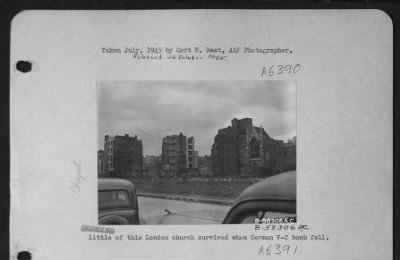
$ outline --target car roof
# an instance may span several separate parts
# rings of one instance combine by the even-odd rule
[[[114,178],[99,178],[98,181],[98,189],[101,190],[112,190],[125,189],[127,190],[134,189],[134,186],[132,182],[128,180],[124,179]]]
[[[244,190],[238,197],[236,200],[236,203],[246,200],[260,199],[283,200],[296,200],[296,171],[291,171],[269,177],[252,185]]]

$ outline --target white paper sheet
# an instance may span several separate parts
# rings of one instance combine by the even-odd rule
[[[13,19],[11,29],[11,189],[10,248],[13,260],[20,251],[29,251],[34,259],[261,259],[392,259],[392,91],[393,63],[392,22],[386,14],[376,10],[152,10],[148,11],[23,11]],[[256,231],[254,225],[166,225],[115,226],[111,241],[89,240],[89,235],[101,233],[82,231],[82,225],[98,226],[97,185],[98,116],[97,89],[98,82],[115,81],[136,82],[141,81],[183,81],[188,82],[211,81],[267,81],[273,80],[295,82],[297,111],[297,227],[305,224],[311,229],[304,231]],[[124,50],[133,47],[146,51],[147,47],[162,48],[162,59],[145,60],[135,58],[129,53],[107,53],[108,48]],[[190,60],[168,59],[167,49],[196,48],[203,50],[198,60]],[[210,235],[228,235],[228,241],[173,241],[174,234],[199,236]],[[169,235],[169,241],[128,240],[127,235]],[[33,71],[23,74],[14,66],[18,60],[32,61]],[[224,59],[206,53],[206,48],[222,48]],[[272,235],[275,240],[251,240],[251,235]],[[285,65],[298,65],[299,71],[279,70]],[[231,238],[236,234],[248,236],[248,240],[237,241]],[[293,240],[292,235],[307,235],[307,240]],[[248,53],[255,49],[276,49],[263,53]],[[81,175],[78,193],[71,190]],[[325,240],[311,240],[312,235],[322,234]],[[240,53],[229,53],[229,49],[238,47]],[[288,53],[277,53],[277,48],[288,49]],[[278,239],[277,235],[288,235],[288,239]],[[278,248],[290,245],[288,252]],[[116,240],[122,234],[124,240]]]

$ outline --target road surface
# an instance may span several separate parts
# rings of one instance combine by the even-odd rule
[[[169,224],[212,224],[221,223],[231,206],[213,204],[201,203],[176,200],[172,200],[138,196],[139,209],[140,215],[146,220],[146,224],[157,225],[162,218],[165,219],[167,212],[163,209],[168,209],[173,214],[169,221],[177,221]],[[187,223],[186,220],[190,220],[190,223]]]

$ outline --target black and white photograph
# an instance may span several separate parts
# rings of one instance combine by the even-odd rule
[[[10,139],[4,147],[10,150],[9,259],[72,260],[113,259],[338,259],[393,259],[394,228],[393,192],[397,190],[393,183],[394,160],[393,77],[398,74],[393,71],[393,19],[380,10],[366,9],[307,10],[273,9],[176,9],[107,10],[29,10],[18,13],[10,23],[10,89],[6,94],[10,101]]]
[[[98,185],[98,221],[100,225],[229,224],[263,223],[271,221],[296,221],[296,82],[287,80],[199,81],[97,81],[97,90],[98,131],[97,139]]]

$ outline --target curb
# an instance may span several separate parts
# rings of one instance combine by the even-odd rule
[[[146,197],[157,198],[175,200],[185,201],[202,203],[215,204],[231,206],[233,204],[233,200],[226,200],[210,199],[204,198],[184,197],[180,196],[165,194],[157,194],[145,193],[137,192],[137,196]]]

